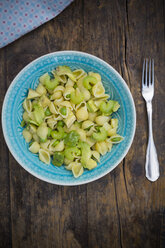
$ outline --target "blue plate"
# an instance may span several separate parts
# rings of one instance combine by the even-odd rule
[[[4,101],[2,111],[2,124],[4,136],[9,149],[14,157],[23,168],[36,177],[53,184],[64,185],[78,185],[90,182],[102,177],[111,171],[120,163],[127,153],[132,143],[135,131],[136,121],[136,115],[134,102],[129,89],[120,75],[108,64],[102,60],[92,55],[86,53],[74,51],[62,51],[60,52],[56,52],[45,55],[35,60],[26,66],[15,78],[8,89]],[[82,68],[87,72],[91,71],[100,73],[106,93],[110,94],[111,98],[117,100],[120,104],[120,109],[114,116],[119,119],[119,124],[118,133],[124,137],[124,140],[119,144],[113,146],[112,151],[101,158],[101,161],[96,168],[90,171],[86,170],[82,176],[76,179],[72,175],[71,171],[66,170],[63,166],[59,167],[55,167],[51,164],[47,165],[43,163],[39,160],[38,155],[32,154],[28,149],[28,145],[25,141],[22,135],[22,129],[20,125],[23,112],[22,103],[27,94],[29,88],[35,89],[38,84],[38,80],[41,75],[55,68],[60,65],[67,65],[74,69]]]

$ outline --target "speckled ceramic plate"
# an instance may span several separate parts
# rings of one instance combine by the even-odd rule
[[[5,97],[2,110],[2,124],[4,136],[9,149],[14,157],[23,168],[36,177],[53,184],[64,185],[76,185],[88,183],[102,177],[114,169],[122,160],[126,155],[132,143],[135,131],[136,121],[136,115],[134,102],[130,91],[125,82],[116,70],[115,70],[108,64],[102,60],[92,55],[76,51],[63,51],[59,52],[56,52],[45,55],[35,60],[29,64],[15,77],[8,90]],[[90,171],[86,170],[82,176],[76,179],[73,177],[72,173],[64,168],[64,166],[59,167],[55,167],[51,164],[47,165],[43,163],[38,159],[38,155],[32,154],[28,149],[28,145],[25,141],[22,135],[22,129],[20,125],[23,112],[22,103],[27,94],[29,88],[35,89],[38,83],[38,78],[44,73],[50,71],[60,65],[67,65],[74,69],[81,68],[88,72],[89,71],[100,72],[106,93],[110,94],[111,98],[119,101],[121,107],[115,115],[119,120],[119,126],[118,133],[124,137],[124,140],[119,144],[113,146],[112,151],[101,158],[101,161],[96,168]]]

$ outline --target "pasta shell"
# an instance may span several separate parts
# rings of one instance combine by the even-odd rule
[[[39,143],[35,141],[36,142],[33,142],[31,146],[29,148],[30,152],[34,153],[38,153],[40,148],[40,147]]]
[[[28,131],[25,129],[23,131],[23,136],[26,142],[29,143],[30,142],[32,138],[32,134]]]
[[[110,117],[106,116],[97,116],[95,119],[95,121],[98,125],[103,126],[106,121],[107,123],[110,119]]]
[[[49,105],[50,112],[54,114],[58,114],[58,109],[57,111],[56,107],[52,101]]]
[[[100,153],[96,151],[92,151],[92,155],[99,163],[100,161]]]
[[[63,151],[64,149],[64,141],[63,140],[61,141],[54,147],[54,151]]]
[[[29,100],[26,98],[23,103],[23,107],[25,110],[26,111],[28,112],[26,113],[30,113],[32,110],[32,105],[31,100]]]
[[[74,77],[75,75],[76,80],[80,79],[82,77],[86,74],[84,70],[80,69],[75,70],[73,72]]]
[[[45,87],[40,83],[39,84],[36,89],[36,92],[41,95],[43,95],[47,93],[47,91]]]
[[[72,172],[75,178],[77,178],[82,175],[84,170],[81,164],[82,163],[73,162],[72,167]]]
[[[70,110],[66,119],[64,119],[64,121],[68,128],[70,128],[72,124],[73,124],[76,119],[76,118],[72,111]]]
[[[76,116],[78,121],[83,121],[88,119],[88,114],[87,107],[86,106],[79,108],[76,112]]]
[[[107,143],[103,141],[99,142],[98,141],[95,145],[95,147],[96,151],[100,153],[101,155],[105,155],[107,153],[108,149]]]
[[[92,92],[94,97],[98,98],[102,97],[105,93],[105,90],[101,82],[99,82],[92,87]]]
[[[50,156],[49,152],[43,149],[39,149],[39,159],[43,162],[47,164],[50,164]]]
[[[82,129],[87,129],[95,124],[90,120],[87,120],[83,122],[82,125]]]
[[[29,89],[29,90],[28,94],[27,99],[33,99],[40,96],[40,94],[38,94],[35,90]]]

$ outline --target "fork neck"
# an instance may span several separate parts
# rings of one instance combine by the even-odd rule
[[[146,103],[147,107],[148,121],[149,129],[149,139],[153,139],[152,124],[152,101],[149,101]]]

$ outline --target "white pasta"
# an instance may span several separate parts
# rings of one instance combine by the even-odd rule
[[[25,110],[26,111],[28,112],[26,113],[30,113],[32,110],[32,105],[31,100],[29,100],[26,98],[23,103],[23,107]]]
[[[39,149],[39,159],[43,162],[47,164],[50,164],[50,156],[49,152],[43,149]]]
[[[38,153],[40,148],[40,147],[39,143],[35,141],[35,142],[32,143],[32,145],[30,145],[29,150],[30,151],[33,153]]]
[[[120,106],[118,102],[114,100],[107,100],[111,97],[105,91],[100,74],[93,72],[86,73],[83,69],[79,68],[73,71],[67,66],[58,66],[54,71],[43,74],[39,79],[39,83],[36,89],[29,89],[27,97],[23,100],[23,107],[24,111],[21,126],[25,127],[22,133],[25,140],[29,145],[29,150],[31,153],[38,154],[39,158],[42,162],[56,166],[60,166],[64,164],[66,169],[71,171],[76,179],[81,176],[85,169],[91,170],[95,168],[100,161],[100,155],[104,155],[112,149],[114,145],[120,143],[124,138],[117,133],[118,127],[118,119],[113,117],[113,112],[116,112]]]

